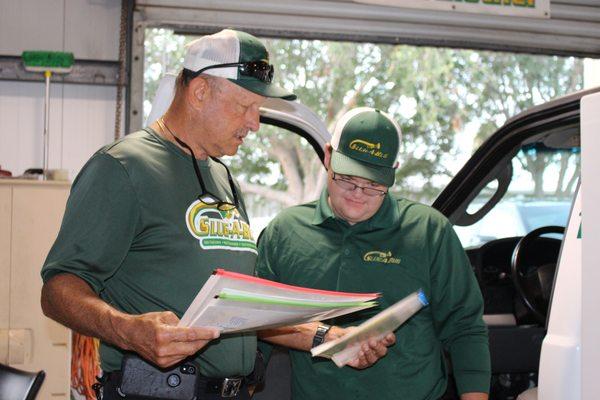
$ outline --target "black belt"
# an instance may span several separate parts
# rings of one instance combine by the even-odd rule
[[[210,398],[217,396],[223,399],[234,398],[240,394],[243,390],[247,390],[249,380],[245,377],[211,378],[199,375],[196,389],[196,393],[200,400],[205,397],[204,394],[211,394]],[[121,371],[114,371],[112,372],[104,373],[97,388],[104,387],[106,399],[119,398],[123,398],[118,394],[117,389],[121,381]],[[115,397],[110,395],[114,393]]]
[[[220,395],[221,397],[226,398],[236,397],[239,393],[241,389],[247,387],[247,381],[245,377],[213,378],[207,378],[200,375],[197,390],[198,393],[215,393]]]

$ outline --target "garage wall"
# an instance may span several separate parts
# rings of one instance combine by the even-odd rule
[[[119,0],[0,0],[0,56],[19,56],[25,50],[72,51],[76,60],[118,61],[118,39],[121,4]],[[90,155],[101,146],[113,140],[116,91],[114,86],[80,85],[53,83],[50,92],[50,146],[49,167],[68,169],[72,179]],[[18,175],[28,168],[41,167],[43,142],[44,83],[38,82],[0,81],[0,165]]]

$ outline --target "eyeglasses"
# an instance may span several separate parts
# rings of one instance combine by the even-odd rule
[[[357,189],[361,189],[364,194],[371,197],[382,196],[388,193],[385,191],[369,187],[365,187],[357,185],[350,181],[334,173],[332,178],[335,183],[341,188],[348,191],[353,191]]]
[[[183,70],[184,74],[189,78],[194,78],[196,77],[205,71],[211,69],[233,67],[237,66],[240,75],[252,77],[257,79],[265,83],[269,84],[273,81],[274,71],[273,65],[261,60],[262,61],[256,61],[232,63],[219,64],[208,66],[197,71],[193,71],[188,69]]]
[[[219,197],[209,192],[206,188],[193,151],[189,146],[175,135],[165,123],[162,117],[157,120],[157,122],[162,129],[170,133],[177,142],[180,145],[190,151],[192,161],[195,173],[201,189],[201,193],[199,194],[198,198],[202,203],[216,208],[221,211],[229,211],[237,208],[239,204],[238,197],[234,182],[229,170],[225,164],[217,158],[213,157],[210,157],[212,160],[220,164],[225,168],[234,202],[233,203],[220,200]]]

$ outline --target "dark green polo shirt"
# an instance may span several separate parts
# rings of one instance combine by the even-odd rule
[[[66,272],[74,274],[85,280],[101,298],[116,308],[130,314],[169,310],[181,317],[214,269],[219,268],[250,274],[254,271],[256,252],[243,203],[236,212],[225,213],[199,203],[200,187],[189,155],[150,130],[131,134],[97,152],[84,167],[73,184],[60,232],[44,264],[41,277],[46,281],[57,273]],[[245,375],[252,371],[255,359],[256,339],[254,334],[225,335],[213,342],[199,353],[197,360],[204,375],[214,377]],[[225,168],[211,159],[196,161],[208,190],[222,199],[233,199]],[[122,352],[113,346],[102,342],[100,350],[102,369],[107,372],[120,369]]]
[[[338,368],[329,360],[311,357],[309,352],[291,351],[294,399],[390,399],[423,400],[437,399],[445,392],[447,377],[443,348],[448,351],[452,360],[453,371],[460,392],[488,392],[490,379],[490,364],[487,330],[482,318],[483,304],[481,294],[463,249],[448,220],[432,208],[403,199],[394,199],[388,194],[377,213],[370,219],[352,226],[335,217],[327,201],[328,193],[324,191],[319,201],[290,208],[279,214],[264,231],[259,244],[258,276],[285,283],[322,289],[355,292],[382,292],[379,307],[328,322],[343,326],[356,325],[420,288],[424,291],[430,303],[396,331],[396,344],[389,348],[388,354],[372,367],[361,371],[348,367]]]

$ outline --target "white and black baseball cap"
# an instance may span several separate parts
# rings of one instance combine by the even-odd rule
[[[202,73],[214,76],[225,78],[249,91],[266,97],[279,98],[290,100],[296,99],[296,95],[272,83],[274,71],[273,67],[269,62],[269,55],[264,45],[255,37],[244,32],[226,29],[217,33],[200,38],[187,45],[187,49],[183,64],[184,74],[194,77]]]

